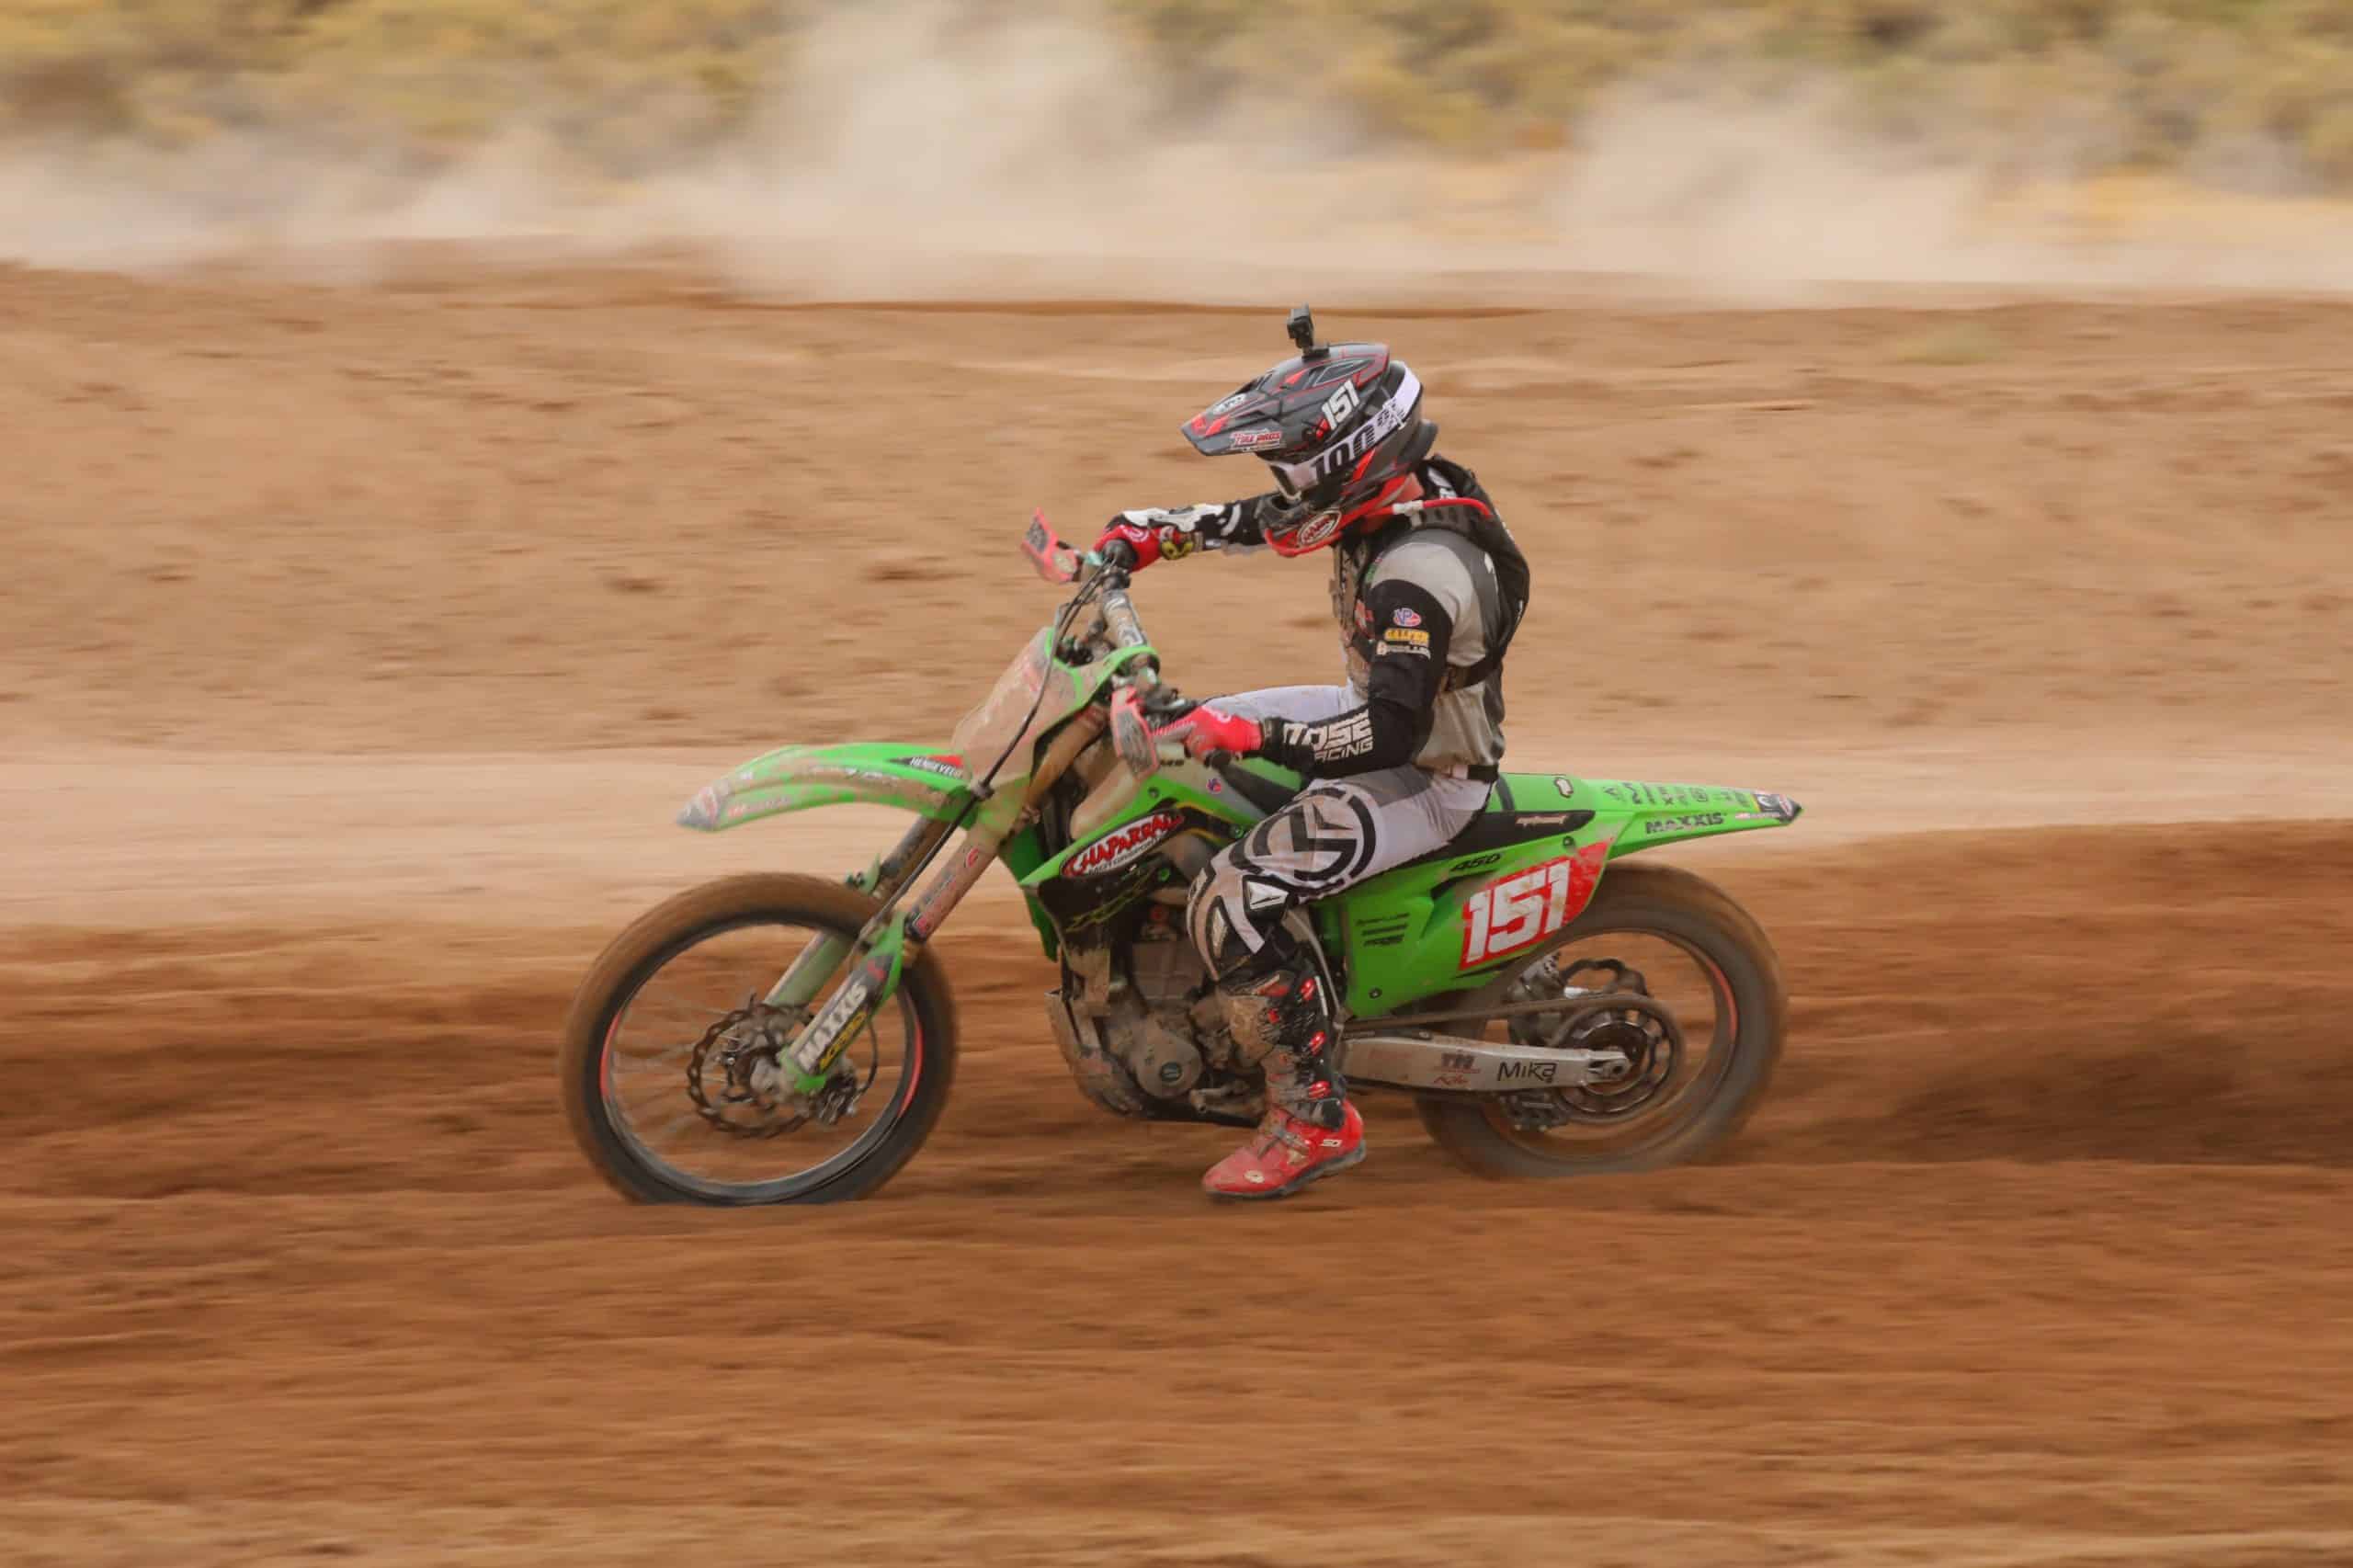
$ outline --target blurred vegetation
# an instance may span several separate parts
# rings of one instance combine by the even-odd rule
[[[1102,18],[1137,41],[1204,115],[1302,97],[1337,101],[1372,138],[1474,155],[1573,144],[1580,119],[1612,86],[1640,76],[1675,93],[1768,97],[1823,78],[1847,85],[1856,129],[1925,151],[1981,158],[2006,147],[2064,145],[2069,174],[2164,169],[2219,186],[2322,185],[2353,190],[2353,0],[1073,0],[1062,8]],[[176,148],[237,131],[284,130],[428,163],[461,153],[518,122],[609,174],[733,132],[762,107],[820,0],[0,0],[0,137],[64,137]],[[965,0],[982,17],[1033,17],[1041,7],[1008,0]]]

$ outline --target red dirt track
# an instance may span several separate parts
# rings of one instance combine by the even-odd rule
[[[0,526],[20,565],[0,636],[0,823],[16,852],[0,930],[0,1563],[1218,1564],[2231,1568],[2353,1563],[2353,801],[2345,801],[2342,415],[2346,312],[2307,304],[2034,306],[1990,313],[2012,357],[1956,371],[1887,358],[1937,312],[1556,312],[1393,323],[1419,368],[1470,364],[1442,416],[1559,585],[1533,636],[1587,653],[1514,661],[1514,757],[1633,776],[1653,757],[1738,753],[1814,808],[1789,833],[1666,857],[1719,880],[1774,933],[1795,1000],[1789,1052],[1768,1104],[1722,1163],[1635,1179],[1491,1185],[1447,1167],[1401,1100],[1376,1099],[1363,1170],[1270,1211],[1211,1209],[1193,1187],[1224,1135],[1112,1121],[1063,1079],[1038,1007],[1051,971],[995,888],[940,942],[965,1029],[955,1094],[932,1144],[871,1204],[740,1214],[625,1207],[584,1168],[555,1105],[552,1035],[574,981],[633,907],[724,868],[862,858],[868,837],[773,824],[705,842],[664,825],[700,764],[784,737],[934,733],[998,659],[1045,603],[988,529],[1046,485],[1054,428],[1133,433],[1143,453],[1088,470],[1067,515],[1217,490],[1167,450],[1174,423],[1279,347],[1273,321],[1187,312],[738,312],[676,281],[495,275],[348,292],[0,273],[1,419],[24,476]],[[1197,689],[1323,660],[1319,575],[1198,562],[1225,597],[1200,619],[1157,577],[1142,601]],[[901,435],[945,449],[976,502],[914,462],[859,490],[851,440],[942,345],[1033,418],[998,441],[922,408]],[[915,632],[851,687],[847,626]],[[2200,519],[2235,483],[2256,547],[2225,550]],[[1625,621],[1591,637],[1604,557],[1623,562]],[[862,517],[864,532],[813,534],[785,501]],[[826,400],[755,406],[826,366]],[[1095,377],[1098,343],[1118,342],[1143,380]],[[2191,451],[2236,474],[2145,473]],[[2075,824],[2036,824],[2061,785]]]
[[[2353,826],[2289,829],[2242,860],[2201,833],[2165,828],[1929,837],[1729,878],[1777,932],[1801,1000],[1778,1096],[1726,1164],[1651,1177],[1541,1187],[1482,1184],[1446,1169],[1401,1105],[1381,1102],[1372,1165],[1280,1213],[1207,1210],[1190,1188],[1218,1134],[1118,1126],[1053,1079],[1034,1009],[1045,966],[1006,929],[948,943],[967,1023],[965,1068],[941,1133],[882,1200],[845,1210],[727,1215],[620,1208],[587,1178],[551,1111],[546,1029],[597,932],[417,926],[370,932],[25,933],[8,944],[6,1195],[0,1199],[12,1409],[0,1527],[61,1561],[143,1561],[165,1540],[200,1558],[500,1562],[488,1542],[598,1562],[770,1562],[789,1538],[832,1562],[1260,1562],[1333,1536],[1365,1562],[2329,1562],[2353,1552],[2353,1420],[2346,1407],[2353,1073],[2319,1020],[2353,1006],[2343,911],[2267,945],[2265,970],[2232,956],[2271,902],[2353,874]],[[1232,1452],[1238,1419],[1268,1440],[1327,1440],[1306,1500],[1278,1505]],[[2025,856],[2066,864],[2074,891],[1995,912]],[[1854,914],[1847,888],[1889,877],[1913,892],[1908,915]],[[1327,1368],[1345,1392],[1326,1411],[1283,1392],[1302,1368]],[[1275,1298],[1271,1281],[1333,1292],[1321,1325]],[[173,1021],[126,1039],[125,989]],[[1631,1496],[1590,1473],[1613,1455],[1641,1478]]]

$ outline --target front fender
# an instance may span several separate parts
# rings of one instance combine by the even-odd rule
[[[833,745],[787,746],[745,762],[699,791],[676,816],[678,825],[712,833],[774,814],[834,804],[866,802],[898,807],[935,820],[956,821],[972,800],[961,758],[917,744],[846,743]]]

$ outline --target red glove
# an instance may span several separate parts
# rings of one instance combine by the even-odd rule
[[[1188,756],[1199,758],[1216,751],[1241,756],[1256,752],[1264,743],[1263,728],[1257,721],[1224,712],[1207,705],[1199,705],[1177,720],[1154,731],[1154,738],[1179,740]]]
[[[1135,552],[1137,570],[1164,559],[1176,560],[1193,552],[1201,544],[1200,525],[1224,512],[1222,507],[1206,505],[1176,509],[1152,508],[1125,511],[1111,520],[1095,543],[1098,552],[1114,540],[1123,543]]]

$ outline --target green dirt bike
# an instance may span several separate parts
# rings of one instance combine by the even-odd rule
[[[904,808],[918,819],[898,843],[846,882],[785,873],[733,876],[684,892],[644,915],[608,947],[584,981],[564,1026],[561,1091],[578,1146],[609,1183],[631,1199],[734,1206],[870,1197],[913,1158],[942,1114],[956,1062],[956,1012],[929,938],[994,862],[1010,870],[1061,984],[1045,994],[1046,1021],[1083,1093],[1124,1118],[1254,1125],[1263,1110],[1263,1083],[1239,1061],[1182,916],[1188,885],[1208,858],[1294,794],[1299,778],[1253,759],[1189,759],[1153,730],[1182,703],[1167,686],[1127,592],[1130,562],[1069,549],[1035,517],[1024,545],[1042,576],[1077,588],[940,748],[873,743],[786,747],[752,760],[696,794],[678,821],[711,832],[784,812],[857,801]],[[1731,1137],[1760,1100],[1779,1051],[1787,1005],[1776,955],[1758,924],[1713,884],[1670,866],[1607,867],[1638,849],[1794,822],[1800,806],[1777,793],[1513,772],[1502,776],[1483,813],[1447,846],[1291,915],[1292,929],[1341,1003],[1343,1069],[1354,1087],[1410,1093],[1430,1135],[1472,1171],[1502,1177],[1646,1169],[1703,1157]]]

